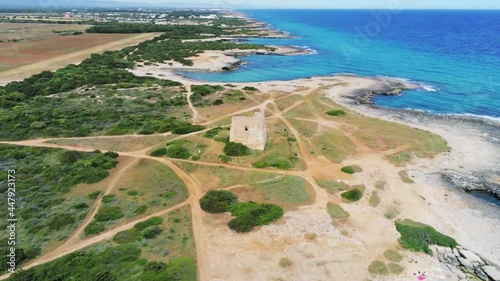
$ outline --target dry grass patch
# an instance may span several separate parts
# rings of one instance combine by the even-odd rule
[[[401,274],[404,270],[404,269],[401,265],[394,263],[389,263],[388,266],[389,270],[391,274],[397,275]]]
[[[281,258],[279,262],[280,267],[287,268],[285,267],[290,267],[294,264],[293,263],[290,259],[286,258]]]
[[[415,183],[410,177],[406,171],[403,170],[398,173],[400,177],[403,182],[409,184],[413,184]]]
[[[314,189],[312,187],[307,181],[300,177],[296,176],[279,176],[275,178],[250,185],[262,194],[265,201],[265,203],[272,203],[277,204],[283,207],[291,207],[305,205],[312,203],[314,199],[315,195]]]
[[[303,101],[303,97],[299,95],[288,95],[288,96],[280,98],[275,100],[276,105],[277,105],[279,110],[282,111],[286,110],[288,108],[297,102],[302,101]]]
[[[387,275],[389,274],[389,270],[387,266],[384,262],[376,260],[377,261],[374,261],[369,265],[368,270],[371,274],[376,275]]]
[[[383,253],[385,258],[390,261],[393,262],[400,262],[403,258],[397,251],[393,250],[388,250]]]
[[[344,219],[348,218],[351,215],[346,211],[339,205],[335,203],[331,202],[330,201],[327,205],[327,211],[330,216],[333,220]]]
[[[373,207],[377,207],[379,205],[381,201],[377,191],[373,191],[369,199],[369,204]]]
[[[326,190],[329,194],[334,194],[341,191],[345,191],[350,189],[349,185],[345,183],[340,181],[326,180],[315,179],[315,180],[319,186]]]
[[[387,185],[387,181],[383,180],[380,180],[376,182],[375,186],[377,189],[384,190]]]

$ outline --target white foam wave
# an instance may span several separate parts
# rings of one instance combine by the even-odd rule
[[[429,92],[436,92],[440,90],[440,89],[436,87],[422,82],[416,81],[407,78],[388,76],[379,75],[376,77],[387,78],[407,83],[410,83],[417,86],[415,90],[417,90]]]
[[[293,47],[299,48],[303,49],[307,51],[307,55],[314,55],[318,54],[318,51],[308,46],[303,46],[293,45]]]

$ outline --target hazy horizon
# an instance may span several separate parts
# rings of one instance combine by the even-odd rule
[[[0,3],[0,6],[23,7],[23,6],[38,7],[69,7],[73,6],[84,7],[91,7],[108,6],[117,7],[121,6],[125,7],[144,7],[207,8],[238,9],[406,9],[410,10],[421,9],[427,10],[432,9],[453,9],[496,10],[500,9],[500,1],[492,0],[480,0],[473,2],[469,0],[460,0],[444,3],[443,2],[437,3],[433,0],[423,0],[419,1],[409,0],[357,0],[348,2],[342,1],[320,0],[313,2],[301,0],[279,0],[273,1],[271,5],[268,0],[189,0],[185,2],[178,0],[171,1],[159,0],[92,0],[82,1],[58,0],[39,2],[34,3],[30,0],[19,0]]]

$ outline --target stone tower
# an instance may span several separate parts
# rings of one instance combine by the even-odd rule
[[[250,148],[255,150],[259,150],[264,151],[267,140],[266,125],[265,114],[260,112],[256,112],[253,117],[237,116],[232,117],[232,123],[230,131],[230,141],[243,144]]]

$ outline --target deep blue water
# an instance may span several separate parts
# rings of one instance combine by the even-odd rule
[[[351,73],[368,76],[379,75],[403,78],[422,83],[422,89],[413,91],[405,91],[401,97],[375,97],[376,103],[386,107],[419,109],[439,113],[470,114],[500,118],[500,11],[400,11],[386,12],[384,16],[375,16],[385,12],[365,10],[249,10],[243,12],[252,17],[299,37],[298,39],[262,39],[250,41],[256,43],[307,46],[317,52],[312,55],[284,57],[280,56],[253,56],[242,59],[249,63],[237,71],[221,73],[184,73],[189,77],[206,81],[223,82],[251,82],[271,80],[284,80],[340,73]]]

